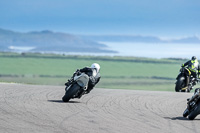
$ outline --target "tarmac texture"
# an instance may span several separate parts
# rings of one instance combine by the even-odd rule
[[[182,133],[200,133],[200,115],[196,117],[196,119],[192,121],[182,116],[182,114],[186,107],[186,99],[192,96],[192,93],[184,93],[155,91],[151,91],[108,89],[96,88],[89,93],[85,95],[80,99],[71,99],[69,103],[65,103],[61,100],[65,92],[64,90],[64,86],[46,86],[32,85],[16,84],[0,83],[0,132],[3,133],[78,133]]]

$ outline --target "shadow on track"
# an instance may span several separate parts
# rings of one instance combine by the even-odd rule
[[[48,100],[48,102],[52,102],[61,103],[79,103],[81,102],[75,101],[64,102],[61,100]]]
[[[173,118],[169,117],[163,117],[166,119],[177,120],[181,120],[190,121],[190,120],[184,117],[171,117]]]
[[[190,121],[198,120],[199,122],[200,119],[189,120],[188,118],[182,117],[171,117],[173,118],[169,117],[163,117],[166,119],[177,120]]]

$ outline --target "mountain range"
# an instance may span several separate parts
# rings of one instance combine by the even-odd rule
[[[53,32],[48,30],[27,32],[25,33],[2,29],[0,27],[0,51],[11,51],[20,52],[18,51],[25,52],[58,52],[63,53],[67,52],[84,53],[117,53],[117,51],[111,50],[108,49],[107,45],[106,45],[101,42],[123,42],[144,43],[179,43],[196,44],[200,44],[200,39],[196,36],[177,39],[164,40],[154,36],[128,35],[76,35],[65,33],[57,32]]]
[[[82,35],[84,36],[80,36],[83,38],[99,42],[133,42],[150,43],[185,43],[200,44],[200,38],[199,38],[196,36],[189,37],[185,37],[177,39],[167,39],[169,40],[160,39],[159,37],[151,36],[132,35]]]
[[[107,46],[103,44],[92,41],[87,39],[83,39],[78,36],[70,34],[64,33],[54,32],[47,30],[42,31],[38,32],[30,32],[26,33],[16,32],[8,30],[0,29],[0,51],[19,51],[40,52],[71,52],[92,53],[116,53],[116,51],[108,50],[106,50]]]

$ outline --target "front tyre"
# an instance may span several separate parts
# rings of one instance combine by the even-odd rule
[[[187,107],[186,109],[183,113],[183,117],[187,117],[189,115],[189,111]]]
[[[77,93],[80,88],[80,86],[76,84],[73,84],[65,93],[65,94],[62,99],[64,101],[62,102],[67,102]]]
[[[188,119],[190,120],[194,120],[195,117],[199,114],[200,110],[200,103],[198,103],[194,110],[188,115]]]
[[[185,87],[185,81],[184,83],[185,78],[183,77],[181,77],[177,80],[176,84],[175,89],[176,92],[180,92],[183,87]]]

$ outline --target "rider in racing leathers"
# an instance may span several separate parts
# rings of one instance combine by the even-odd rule
[[[182,64],[182,67],[184,67],[188,66],[189,71],[190,69],[191,75],[195,78],[195,82],[196,82],[199,76],[200,70],[199,62],[198,61],[196,57],[194,56],[190,59],[192,60],[187,61],[186,63]]]
[[[90,92],[99,81],[101,77],[100,74],[100,65],[96,63],[94,63],[90,66],[92,67],[85,67],[79,70],[76,70],[82,72],[88,75],[89,77],[88,90],[87,88],[86,94]],[[69,79],[68,82],[64,84],[67,86],[69,86],[71,82]]]

